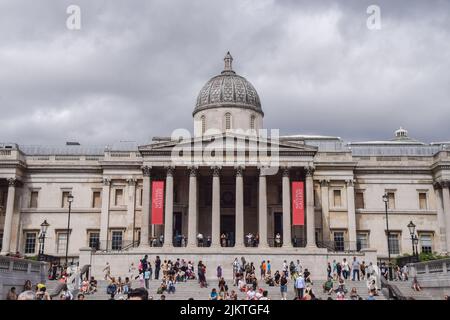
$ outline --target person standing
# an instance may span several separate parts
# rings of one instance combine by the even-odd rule
[[[220,280],[222,277],[222,268],[219,264],[216,271],[217,271],[217,278]]]
[[[14,287],[12,287],[8,293],[6,297],[6,300],[17,300],[18,296],[16,293],[16,288]]]
[[[236,257],[232,265],[233,271],[233,285],[236,285],[236,276],[240,269],[240,264],[239,266],[238,258]]]
[[[161,266],[161,260],[159,256],[156,256],[155,265],[155,280],[158,280],[159,279],[159,275]]]
[[[348,279],[349,275],[350,267],[349,263],[346,258],[344,258],[342,263],[343,275],[346,281]]]
[[[355,281],[355,275],[357,276],[357,280],[360,281],[360,264],[356,257],[353,257],[352,268],[352,281]]]
[[[104,280],[108,280],[106,279],[111,278],[110,273],[110,267],[109,262],[106,262],[106,265],[104,269],[103,268],[104,276]]]
[[[304,291],[306,285],[305,284],[304,278],[303,278],[302,274],[299,274],[295,281],[295,286],[297,293],[297,297],[300,301],[301,300],[303,299],[303,295]]]
[[[149,282],[151,275],[150,271],[147,269],[148,270],[144,271],[144,277],[145,287],[148,291],[149,287]]]
[[[261,279],[262,281],[265,277],[266,269],[265,271],[266,265],[266,264],[265,260],[263,260],[260,266],[260,273]]]
[[[281,300],[286,300],[287,296],[287,290],[288,286],[287,285],[288,281],[285,275],[283,275],[280,280],[280,284]]]
[[[271,273],[271,265],[270,260],[268,260],[266,266],[266,271],[267,275],[269,275],[270,277]]]
[[[330,262],[328,262],[327,269],[327,277],[328,279],[332,277],[332,268]]]
[[[362,261],[362,263],[360,265],[361,279],[364,280],[365,280],[366,276],[366,268],[365,261]]]

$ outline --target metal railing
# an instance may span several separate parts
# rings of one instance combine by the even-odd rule
[[[409,298],[402,294],[402,293],[396,285],[392,283],[387,281],[384,277],[385,276],[380,276],[379,278],[381,285],[382,290],[383,288],[388,290],[388,299],[391,300],[409,300],[407,299]]]
[[[317,246],[320,248],[325,248],[333,252],[356,252],[360,251],[357,248],[357,243],[353,241],[317,241]]]
[[[397,257],[396,259],[396,263],[399,267],[403,267],[403,266],[408,264],[411,263],[416,263],[420,261],[419,256],[415,255],[413,255],[411,256]]]

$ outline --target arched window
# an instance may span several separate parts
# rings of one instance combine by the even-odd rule
[[[231,129],[231,113],[226,113],[225,116],[225,129],[227,130]]]
[[[251,130],[255,129],[255,117],[256,119],[255,115],[251,115],[250,120],[250,129],[253,129]]]
[[[206,130],[206,119],[205,115],[202,115],[201,118],[202,134],[204,134]]]

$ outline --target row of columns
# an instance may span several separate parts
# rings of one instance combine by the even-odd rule
[[[439,228],[440,240],[441,251],[449,253],[450,247],[450,236],[446,233],[450,231],[450,181],[440,181],[434,183],[434,186],[437,204],[437,216]]]
[[[189,167],[189,174],[188,232],[187,247],[197,247],[198,217],[198,204],[197,185],[198,167]],[[243,167],[237,167],[235,172],[236,184],[235,219],[235,247],[244,247],[244,204]],[[212,204],[211,247],[220,247],[220,167],[212,167]],[[165,202],[164,239],[164,247],[173,247],[173,181],[174,167],[167,168]],[[258,215],[259,247],[265,248],[269,246],[267,239],[267,184],[265,171],[260,169],[259,182],[259,198]],[[313,186],[313,171],[312,167],[307,167],[305,184],[306,196],[307,242],[307,247],[315,247],[315,232]],[[292,247],[291,238],[291,210],[289,169],[285,168],[282,175],[283,215],[283,247]],[[151,167],[143,167],[144,178],[143,187],[144,191],[142,216],[141,239],[149,239],[150,216],[151,172]],[[144,248],[149,246],[148,241],[142,240],[139,247]]]
[[[16,187],[18,183],[18,180],[14,178],[10,178],[8,181],[8,189],[6,207],[4,226],[3,231],[2,246],[1,255],[9,254],[10,250],[10,246],[12,230],[12,226],[14,209],[15,199]]]

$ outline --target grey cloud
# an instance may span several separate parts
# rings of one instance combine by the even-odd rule
[[[57,144],[73,138],[85,144],[108,144],[120,140],[148,141],[154,135],[169,135],[174,128],[192,128],[192,113],[198,92],[208,79],[222,70],[222,57],[228,49],[233,53],[235,70],[253,83],[261,97],[267,128],[280,128],[283,134],[310,133],[339,136],[351,141],[390,138],[394,130],[401,125],[407,128],[412,136],[424,141],[449,140],[450,98],[450,5],[447,1],[377,1],[382,13],[382,30],[372,32],[366,28],[366,9],[373,1],[272,1],[268,0],[226,1],[195,0],[191,1],[76,1],[82,11],[82,30],[70,31],[65,28],[66,7],[74,1],[24,1],[10,0],[0,4],[0,140],[28,144]]]

